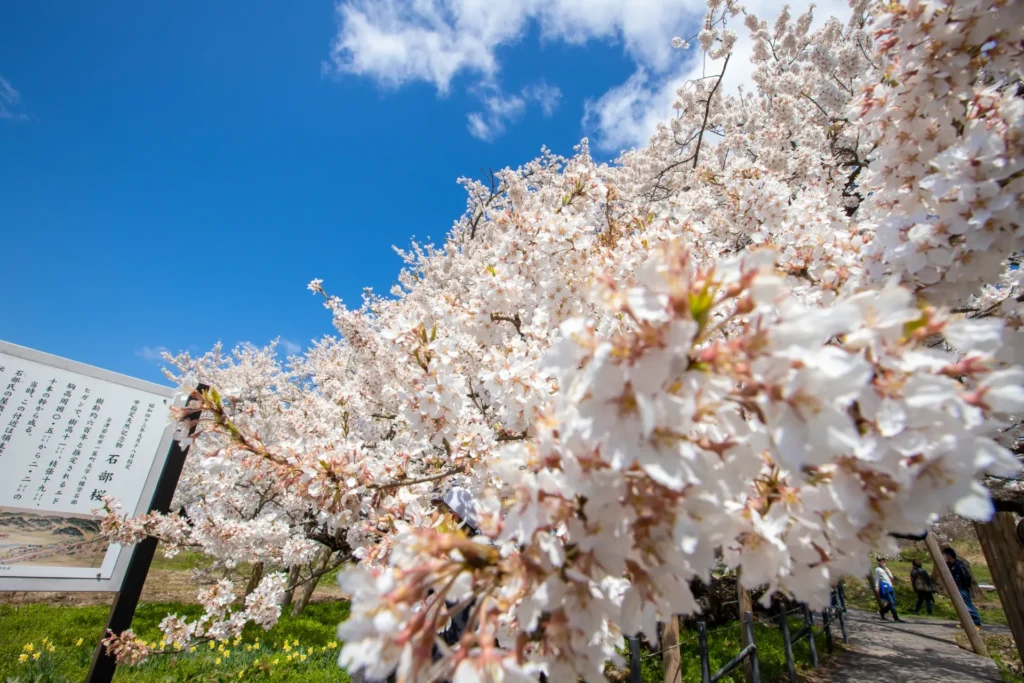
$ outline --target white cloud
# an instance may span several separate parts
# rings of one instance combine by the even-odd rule
[[[140,349],[136,350],[135,355],[149,362],[160,363],[164,362],[163,355],[161,355],[169,350],[162,346],[151,347],[149,346],[145,346]]]
[[[28,120],[27,114],[17,111],[21,102],[21,93],[16,89],[4,78],[0,75],[0,119],[17,120]]]
[[[558,87],[549,85],[542,81],[528,86],[523,91],[523,95],[526,99],[537,102],[540,106],[545,116],[551,116],[558,107],[562,97],[562,92]]]
[[[677,60],[671,49],[671,37],[697,21],[704,11],[701,0],[501,0],[341,0],[336,7],[340,26],[324,71],[371,78],[384,87],[394,88],[419,80],[433,84],[440,95],[448,94],[457,75],[464,74],[500,92],[483,97],[482,110],[467,114],[467,128],[474,137],[489,141],[501,134],[509,123],[522,115],[522,101],[536,102],[545,116],[550,116],[560,103],[561,90],[543,82],[528,86],[519,95],[503,96],[497,83],[501,68],[497,53],[498,48],[516,43],[535,23],[543,40],[579,44],[592,40],[617,42],[634,62],[661,73]]]
[[[301,345],[291,340],[283,337],[279,339],[279,348],[283,351],[286,356],[292,356],[298,354],[302,349]]]
[[[462,71],[488,79],[500,72],[496,49],[520,40],[532,21],[538,25],[542,39],[578,44],[594,39],[619,41],[633,60],[660,70],[672,65],[670,38],[703,14],[703,3],[695,0],[501,0],[342,0],[337,7],[340,26],[329,57],[335,71],[370,77],[387,86],[396,87],[414,80],[430,81],[441,93],[447,93],[454,77]]]
[[[614,150],[645,144],[657,124],[672,117],[676,90],[690,79],[715,72],[719,64],[705,64],[698,47],[678,52],[671,47],[672,36],[690,37],[697,32],[707,5],[701,0],[412,0],[338,0],[339,27],[325,70],[340,74],[352,74],[370,78],[384,86],[396,88],[415,80],[433,84],[441,96],[448,93],[456,76],[466,75],[495,89],[501,69],[497,49],[517,42],[535,25],[542,40],[578,44],[593,40],[618,43],[636,68],[631,78],[585,103],[584,128],[600,149]],[[482,100],[482,110],[468,114],[467,128],[475,137],[492,140],[522,112],[518,100],[537,101],[545,115],[552,113],[561,95],[528,88],[508,98],[491,92]],[[750,78],[752,43],[740,16],[731,18],[729,25],[739,36],[723,87],[729,91]],[[816,27],[833,13],[845,20],[850,11],[846,0],[826,0],[816,3]],[[748,0],[745,7],[771,22],[785,4],[782,0]],[[793,16],[801,14],[810,2],[793,5]],[[502,114],[503,107],[512,107],[511,113]]]
[[[487,94],[481,97],[484,111],[473,112],[467,115],[467,128],[472,136],[485,141],[492,141],[506,130],[507,124],[520,118],[526,110],[528,102],[537,102],[545,116],[550,116],[558,106],[562,94],[559,88],[540,82],[525,87],[520,94],[506,96],[495,86],[486,87]]]
[[[679,53],[680,61],[676,69],[666,75],[652,78],[642,66],[624,83],[611,89],[599,98],[585,102],[584,129],[593,133],[601,150],[614,151],[646,144],[658,123],[667,121],[674,116],[673,104],[678,90],[691,80],[721,72],[722,60],[704,62],[699,46],[695,45]],[[728,27],[737,33],[737,40],[721,87],[726,93],[735,92],[740,85],[751,90],[753,44],[748,30],[743,24],[743,14],[729,19]],[[822,26],[830,16],[838,16],[844,23],[851,14],[846,0],[818,0],[815,4],[812,30]],[[786,3],[779,0],[749,0],[743,4],[748,10],[771,24]],[[793,5],[791,11],[794,19],[807,10],[809,3]]]

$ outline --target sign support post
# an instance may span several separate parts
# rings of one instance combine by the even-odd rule
[[[102,638],[110,632],[118,634],[130,628],[158,543],[156,537],[148,537],[135,546],[120,589],[115,597]],[[186,459],[188,448],[182,448],[181,443],[175,439],[172,443],[152,500],[150,511],[165,514],[169,512],[173,497]],[[117,666],[116,660],[100,641],[97,645],[86,683],[111,683]],[[193,423],[188,433],[191,437],[201,414],[197,411],[187,417]],[[199,385],[197,391],[201,392],[207,389],[206,385]]]

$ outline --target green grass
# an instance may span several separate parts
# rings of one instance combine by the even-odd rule
[[[186,652],[157,656],[136,667],[120,667],[114,680],[144,683],[168,683],[179,681],[219,681],[238,680],[240,671],[245,680],[304,683],[349,682],[349,676],[337,667],[336,634],[336,625],[348,617],[348,602],[309,604],[301,616],[293,618],[285,614],[274,629],[267,631],[250,624],[243,633],[241,642],[227,644],[230,656],[204,645],[192,653]],[[99,640],[108,612],[105,606],[79,607],[61,607],[33,604],[20,606],[0,605],[0,681],[31,681],[39,683],[79,682],[85,678],[95,645]],[[159,642],[160,634],[157,625],[169,612],[193,617],[203,613],[200,606],[175,603],[140,604],[132,627],[142,639]],[[40,657],[20,664],[19,657],[30,642]],[[52,651],[42,643],[45,637],[52,645]],[[258,637],[259,649],[245,649],[255,645]]]
[[[766,683],[787,680],[787,669],[782,634],[776,623],[755,623],[755,640],[761,677]],[[734,657],[742,648],[739,623],[734,623],[708,631],[709,668],[713,674]],[[680,649],[681,683],[699,683],[701,679],[699,650],[696,631],[684,629],[680,635]],[[641,654],[642,680],[646,683],[662,683],[664,676],[662,654],[645,652]],[[793,646],[794,661],[798,672],[811,669],[810,649],[806,638]],[[825,636],[821,629],[820,615],[816,615],[815,642],[820,662],[827,658]],[[745,679],[741,665],[719,680],[740,683]],[[790,634],[794,636],[803,625],[802,618],[790,617]],[[833,642],[838,650],[841,646],[841,636],[838,623],[833,623]],[[623,655],[628,659],[628,651]]]
[[[213,564],[213,558],[202,553],[190,551],[184,551],[180,552],[172,558],[165,558],[162,547],[158,547],[152,563],[152,569],[180,571],[186,571],[196,568],[204,568]]]

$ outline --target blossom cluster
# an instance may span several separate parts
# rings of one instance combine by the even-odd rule
[[[1024,318],[1019,270],[1024,160],[1021,79],[1024,21],[1020,4],[1007,0],[854,2],[847,20],[782,13],[770,23],[732,0],[711,0],[699,33],[674,45],[703,52],[712,72],[679,90],[675,118],[658,129],[647,147],[626,152],[613,164],[597,163],[584,140],[569,159],[550,153],[481,182],[463,178],[468,208],[441,245],[413,244],[390,297],[367,292],[359,308],[348,308],[319,278],[310,283],[340,333],[281,363],[273,346],[170,359],[192,404],[180,413],[193,445],[173,513],[130,520],[109,503],[105,531],[123,543],[156,534],[170,550],[192,547],[217,557],[219,570],[257,563],[265,573],[244,599],[228,579],[204,588],[205,615],[192,623],[171,615],[161,626],[173,644],[234,635],[248,619],[272,626],[280,596],[333,563],[352,563],[338,580],[352,599],[351,618],[340,627],[340,664],[379,679],[396,670],[400,680],[601,680],[625,633],[655,636],[657,620],[698,609],[689,587],[720,563],[741,571],[742,581],[821,606],[839,576],[865,573],[869,551],[886,551],[889,532],[915,533],[949,510],[981,520],[992,513],[984,475],[1009,476],[1020,469],[1009,440],[1024,411]],[[733,61],[738,30],[752,37],[752,92],[728,93],[720,86]],[[454,525],[437,501],[452,483],[474,493],[474,536]],[[454,646],[438,639],[452,615],[469,607],[469,626]],[[130,660],[141,656],[129,637],[111,641]]]

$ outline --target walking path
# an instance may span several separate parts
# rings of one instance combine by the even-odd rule
[[[979,656],[958,646],[953,638],[958,631],[955,622],[927,619],[906,618],[906,624],[880,620],[877,614],[851,610],[846,613],[850,640],[848,651],[841,656],[830,679],[832,683],[884,683],[930,681],[955,683],[970,682],[1000,683],[1001,679],[996,664],[990,659]],[[985,629],[1001,631],[1003,627],[993,626]]]

